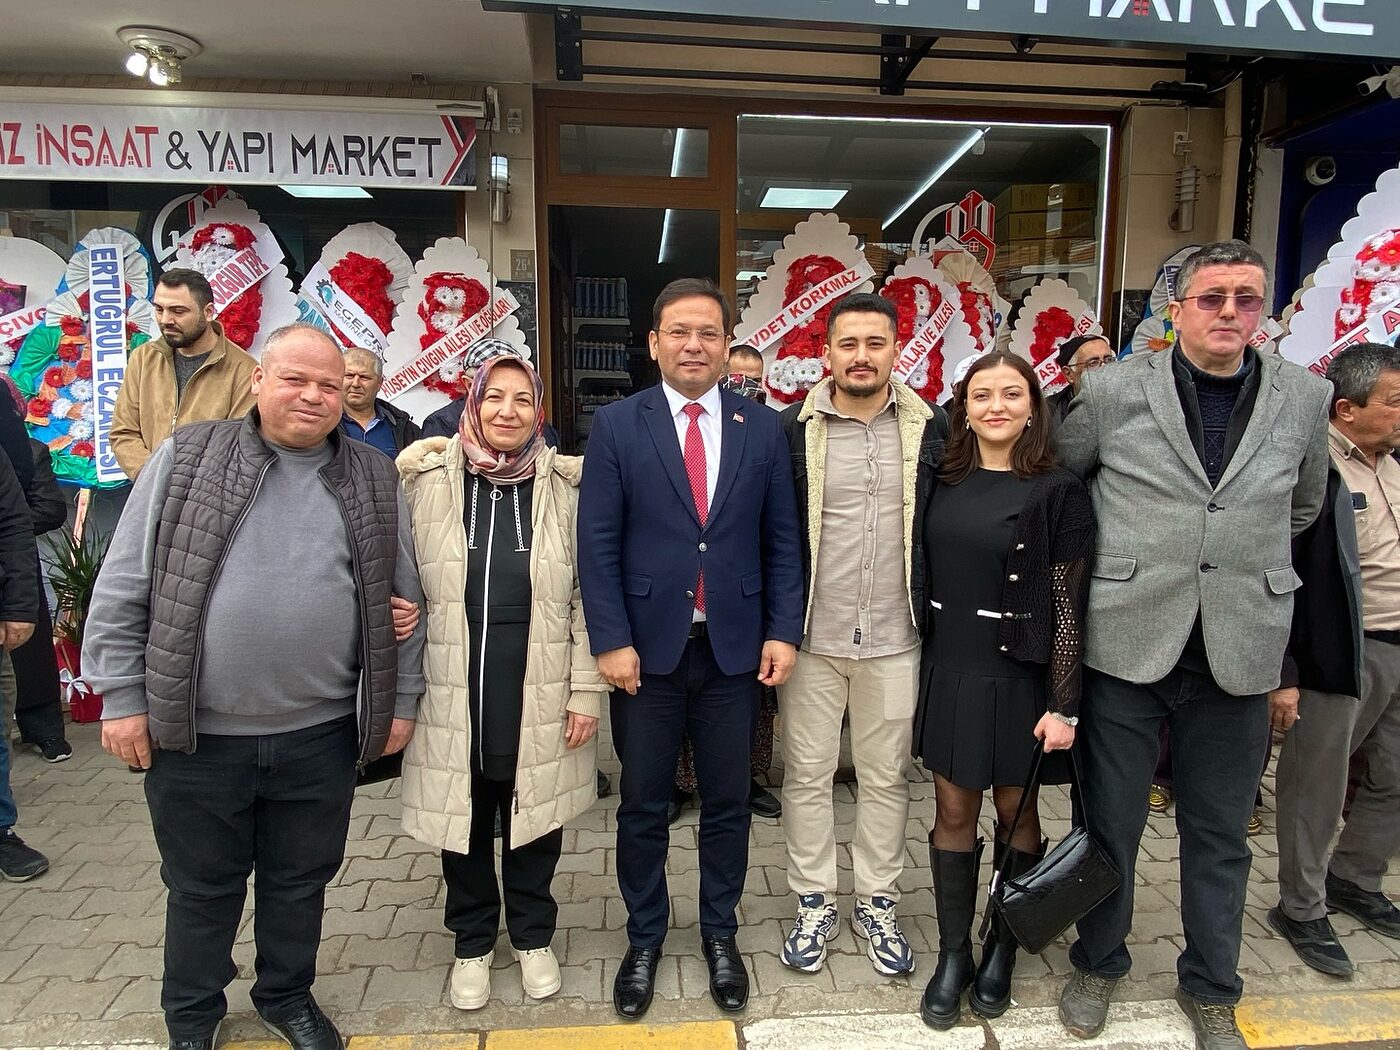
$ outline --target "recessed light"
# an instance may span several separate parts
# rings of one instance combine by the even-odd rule
[[[295,198],[339,199],[371,199],[372,195],[361,186],[281,184],[280,188]]]
[[[801,209],[806,208],[832,208],[848,194],[848,189],[836,189],[770,186],[759,203],[761,208]]]

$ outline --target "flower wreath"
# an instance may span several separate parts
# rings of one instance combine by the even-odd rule
[[[329,269],[330,280],[358,305],[383,333],[388,334],[391,330],[394,303],[387,292],[394,282],[394,275],[386,263],[379,259],[352,251]],[[332,324],[333,331],[343,346],[354,344]]]
[[[1342,304],[1337,311],[1335,321],[1335,336],[1339,339],[1380,309],[1394,306],[1400,302],[1400,229],[1389,229],[1367,240],[1356,256],[1352,268],[1353,285],[1341,293]]]
[[[898,316],[897,335],[900,344],[907,344],[942,304],[943,296],[938,286],[921,277],[913,276],[891,279],[881,288],[880,294],[895,305]],[[942,388],[944,362],[941,337],[907,378],[907,384],[926,400],[936,399]]]
[[[1067,310],[1059,306],[1050,306],[1037,315],[1034,322],[1033,335],[1030,350],[1033,364],[1038,364],[1054,353],[1061,344],[1075,333],[1075,320]]]
[[[242,224],[230,223],[212,223],[196,231],[190,242],[193,267],[208,278],[241,251],[254,246],[256,239],[252,230]],[[226,337],[246,351],[252,345],[258,330],[262,312],[263,298],[259,286],[255,284],[225,305],[218,317]]]
[[[490,301],[490,294],[480,282],[461,273],[439,272],[428,275],[424,280],[425,295],[416,311],[426,327],[420,339],[420,347],[425,350],[486,307]],[[444,393],[453,398],[466,395],[466,385],[463,381],[462,357],[458,356],[445,364],[433,374],[422,380],[423,387]]]
[[[986,349],[991,342],[993,329],[994,314],[991,296],[977,290],[969,281],[958,281],[957,285],[961,295],[961,307],[963,315],[979,347]]]
[[[807,390],[818,383],[826,372],[821,349],[826,339],[828,316],[838,300],[832,300],[817,311],[804,323],[791,329],[784,338],[767,378],[769,389],[775,399],[785,404],[801,400]],[[803,292],[846,270],[847,265],[834,257],[814,254],[800,257],[789,266],[783,301],[790,304]]]

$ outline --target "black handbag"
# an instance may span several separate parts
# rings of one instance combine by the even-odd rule
[[[1029,953],[1038,954],[1073,923],[1121,887],[1122,876],[1088,829],[1081,806],[1075,805],[1072,830],[1032,869],[1013,880],[1005,877],[1011,859],[1009,854],[994,876],[990,893],[990,908],[994,908],[1022,948]],[[1031,788],[1038,784],[1038,778],[1045,751],[1037,740],[1031,768],[1017,813],[1006,840],[1010,841],[1022,817]],[[1076,792],[1082,791],[1077,749],[1070,748],[1072,784]]]

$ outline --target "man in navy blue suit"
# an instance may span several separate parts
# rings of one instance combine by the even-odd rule
[[[663,383],[596,412],[582,479],[578,528],[580,582],[590,641],[602,675],[614,686],[610,717],[622,769],[618,829],[618,879],[628,911],[629,948],[614,981],[614,1005],[621,1017],[640,1018],[649,1007],[670,913],[664,865],[669,841],[667,810],[682,736],[692,740],[700,799],[700,925],[712,996],[723,1010],[740,1011],[747,1003],[748,977],[736,945],[736,908],[746,877],[749,827],[749,758],[762,685],[780,685],[790,674],[803,633],[799,525],[788,448],[776,412],[716,386],[725,368],[729,310],[721,291],[709,280],[683,279],[668,284],[655,302],[649,344]]]

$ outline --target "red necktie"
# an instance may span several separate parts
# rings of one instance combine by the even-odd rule
[[[707,471],[706,452],[697,419],[706,411],[699,403],[689,403],[682,409],[689,419],[685,437],[683,454],[686,469],[697,513],[701,526],[705,526],[708,510]],[[695,587],[695,606],[698,611],[705,612],[703,569]]]

